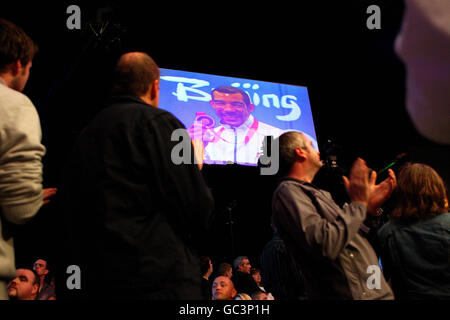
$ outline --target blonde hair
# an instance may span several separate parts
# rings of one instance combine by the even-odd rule
[[[244,293],[240,293],[236,295],[234,299],[235,300],[252,300],[252,299],[248,294]]]

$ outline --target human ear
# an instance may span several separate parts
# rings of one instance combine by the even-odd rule
[[[33,285],[32,294],[36,294],[38,291],[39,286],[36,284]]]
[[[295,150],[296,154],[301,160],[302,161],[306,159],[306,153],[304,149],[299,147],[296,147]]]
[[[20,59],[17,59],[17,60],[11,63],[11,67],[10,69],[14,77],[15,76],[22,72],[23,67],[21,62]]]
[[[156,79],[151,85],[151,98],[152,100],[156,98],[159,94],[159,79]]]

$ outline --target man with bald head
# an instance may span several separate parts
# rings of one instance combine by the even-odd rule
[[[142,52],[130,52],[121,56],[116,66],[116,76],[113,91],[116,95],[120,94],[125,95],[134,94],[146,103],[154,107],[158,107],[159,101],[159,81],[160,73],[158,67],[151,57]]]
[[[213,283],[212,290],[213,301],[214,300],[233,300],[237,293],[237,292],[232,281],[229,277],[225,276],[217,276]]]
[[[200,271],[196,247],[210,223],[213,200],[196,164],[175,165],[171,160],[171,151],[178,142],[170,140],[174,130],[185,128],[172,114],[158,108],[159,98],[159,69],[151,57],[141,52],[131,52],[121,56],[116,66],[112,97],[108,104],[80,134],[67,167],[62,190],[65,216],[67,220],[68,242],[71,253],[66,265],[78,264],[81,271],[81,290],[66,292],[70,297],[112,299],[201,299]]]

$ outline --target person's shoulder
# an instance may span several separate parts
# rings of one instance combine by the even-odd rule
[[[284,131],[284,130],[268,124],[259,120],[258,121],[258,127],[260,130],[261,131],[266,134],[271,134],[277,136],[281,135]]]
[[[307,190],[312,189],[310,190],[315,190],[315,188],[311,185],[303,181],[297,179],[291,178],[283,178],[279,183],[276,189],[276,191],[280,192],[288,190],[298,189],[303,190]]]
[[[324,199],[319,189],[318,189],[311,184],[303,181],[292,178],[286,178],[280,182],[273,195],[273,201],[277,202],[279,201],[283,202],[287,201],[295,203],[299,201],[305,201],[311,203],[313,198],[316,199],[320,198],[324,201],[328,201],[330,199]]]
[[[27,96],[20,92],[12,89],[3,85],[0,85],[0,122],[3,127],[9,127],[20,128],[28,133],[38,128],[39,120],[38,112],[32,102]]]
[[[387,222],[380,227],[377,233],[380,240],[383,241],[387,240],[400,226],[399,223],[394,220],[391,220]]]
[[[438,225],[439,227],[443,227],[449,229],[450,227],[450,213],[446,212],[447,213],[442,213],[430,218],[426,220],[427,223],[431,225]]]
[[[12,89],[7,86],[3,85],[0,84],[0,107],[6,107],[10,108],[16,106],[26,107],[30,107],[34,108],[34,106],[30,99],[24,94],[23,93],[16,90]],[[5,105],[6,101],[8,103]]]
[[[179,123],[181,123],[179,119],[171,113],[163,109],[157,108],[152,108],[156,110],[152,110],[153,113],[155,117],[156,118],[168,121],[173,121]]]
[[[443,222],[450,223],[450,213],[448,212],[444,212],[446,213],[442,213],[437,216],[436,215],[436,219]]]
[[[125,118],[130,118],[136,120],[138,123],[143,121],[148,122],[162,122],[169,123],[174,126],[184,128],[180,121],[173,115],[169,112],[165,110],[148,104],[136,97],[130,96],[115,96],[111,98],[108,104],[108,107],[104,109],[104,112],[109,113],[107,112],[118,113]]]
[[[152,116],[156,116],[159,114],[165,113],[165,111],[153,106],[148,104],[137,97],[126,95],[121,95],[119,96],[115,96],[111,97],[107,103],[107,107],[106,109],[119,111],[120,110],[126,110],[126,113],[136,113],[147,114]]]
[[[289,190],[293,188],[298,183],[295,181],[287,180],[283,180],[279,182],[274,192],[274,195],[277,195],[286,192],[286,190]]]
[[[138,109],[147,116],[146,118],[153,121],[168,122],[175,124],[177,127],[179,126],[184,128],[184,125],[181,124],[180,120],[171,113],[159,107],[156,107],[145,103],[145,102],[135,103],[135,107]]]
[[[258,124],[259,126],[275,130],[283,131],[283,130],[279,128],[269,124],[262,121],[258,120]]]
[[[232,279],[231,279],[234,284],[238,286],[243,284],[244,283],[248,280],[247,274],[246,274],[242,272],[237,271],[233,273],[233,275]],[[249,276],[251,277],[250,274]]]

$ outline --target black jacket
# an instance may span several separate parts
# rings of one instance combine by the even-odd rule
[[[232,281],[234,285],[237,292],[238,293],[245,293],[251,296],[254,292],[261,291],[257,285],[253,278],[250,274],[244,273],[240,271],[236,270],[233,274],[232,279]]]
[[[78,264],[81,269],[82,289],[77,292],[83,298],[201,299],[201,291],[199,263],[195,247],[209,226],[212,217],[213,199],[195,163],[176,165],[171,161],[171,151],[178,141],[171,141],[172,131],[185,127],[170,113],[146,104],[136,97],[118,96],[98,115],[80,135],[66,169],[64,183],[61,191],[70,252],[67,264]]]

